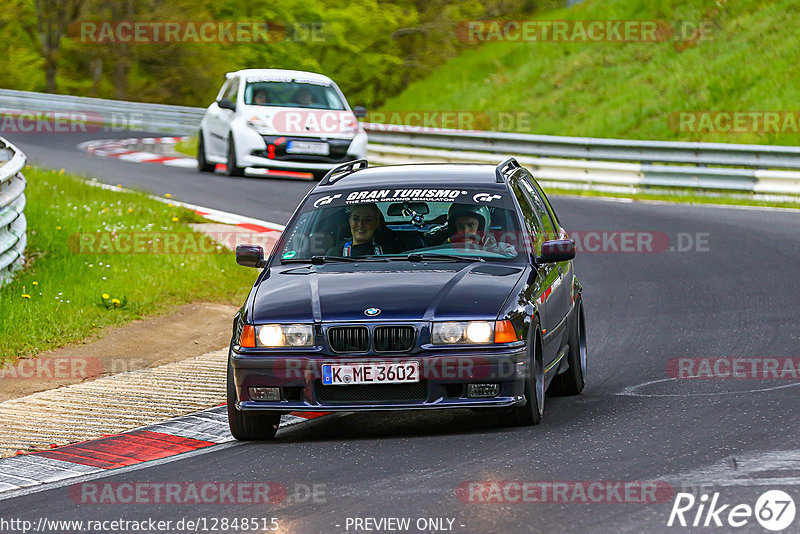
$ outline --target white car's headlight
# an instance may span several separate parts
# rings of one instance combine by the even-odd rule
[[[255,326],[257,343],[257,347],[306,347],[314,345],[314,334],[312,325],[304,324],[289,324],[285,325],[272,324]]]
[[[265,121],[255,116],[248,119],[247,124],[249,127],[255,130],[260,134],[270,134],[275,132],[270,125]]]
[[[492,343],[494,340],[494,324],[486,321],[471,321],[469,322],[450,322],[434,323],[432,330],[432,342],[435,344],[473,344]]]

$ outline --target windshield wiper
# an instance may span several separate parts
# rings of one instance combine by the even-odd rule
[[[431,252],[419,252],[408,254],[405,259],[409,261],[419,261],[432,260],[451,261],[482,262],[486,261],[483,258],[474,256],[464,256],[456,254],[450,254]]]
[[[326,263],[343,262],[351,263],[355,262],[374,261],[386,261],[377,257],[355,257],[335,256],[325,255],[321,256],[317,255],[310,258],[296,258],[282,259],[280,264],[295,263],[310,263],[318,265]]]

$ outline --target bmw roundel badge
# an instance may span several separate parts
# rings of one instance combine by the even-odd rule
[[[374,308],[367,308],[364,312],[365,315],[373,317],[379,315],[381,312],[381,310],[373,307]]]

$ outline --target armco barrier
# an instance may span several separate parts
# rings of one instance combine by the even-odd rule
[[[22,152],[4,139],[0,137],[0,285],[4,284],[10,277],[14,270],[20,267],[24,261],[23,255],[26,245],[26,220],[23,212],[26,201],[24,193],[26,182],[21,172],[26,162],[26,158]]]
[[[504,155],[515,155],[532,167],[538,177],[547,182],[585,188],[613,186],[634,190],[649,187],[719,190],[800,196],[800,147],[716,143],[645,141],[553,136],[479,131],[465,131],[363,123],[370,137],[370,160],[379,163],[418,161],[452,161],[497,163]],[[196,134],[205,109],[6,90],[0,90],[0,114],[12,114],[19,111],[38,112],[58,111],[87,114],[113,128],[129,128],[154,132]]]

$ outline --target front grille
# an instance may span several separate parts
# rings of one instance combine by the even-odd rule
[[[333,327],[328,330],[328,339],[331,350],[338,352],[366,352],[369,348],[369,329],[365,326],[354,326],[350,327]]]
[[[411,400],[424,401],[427,397],[427,384],[424,380],[416,383],[396,384],[372,384],[341,386],[322,385],[321,381],[316,381],[316,390],[317,400],[321,402],[341,402],[345,403],[372,402],[411,401]]]
[[[373,336],[373,344],[375,352],[405,352],[409,351],[413,348],[415,340],[415,328],[411,326],[380,326],[375,328]]]

